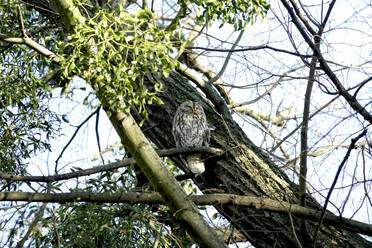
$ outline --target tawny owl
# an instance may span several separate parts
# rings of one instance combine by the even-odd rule
[[[173,122],[173,126],[172,130],[174,138],[176,142],[176,147],[186,147],[207,146],[209,145],[210,131],[203,108],[199,103],[191,101],[184,101],[178,108],[174,117]],[[191,154],[186,156],[187,164],[188,168],[195,174],[202,174],[205,170],[204,162],[201,159],[201,154]]]

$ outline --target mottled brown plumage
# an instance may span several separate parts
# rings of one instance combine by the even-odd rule
[[[207,146],[209,145],[210,131],[203,108],[199,103],[191,101],[184,101],[178,108],[174,117],[172,130],[175,141],[177,147],[186,147]],[[191,154],[186,157],[188,167],[192,172],[196,174],[200,174],[204,172],[205,168],[200,154]]]

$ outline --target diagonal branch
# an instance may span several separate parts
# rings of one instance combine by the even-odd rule
[[[42,218],[47,205],[47,202],[44,202],[40,208],[35,216],[33,221],[31,222],[27,231],[23,238],[17,243],[16,248],[22,248],[27,240],[30,236],[32,232],[36,227],[41,218]],[[47,191],[47,193],[50,193],[51,185],[52,184],[48,184]]]
[[[240,32],[237,39],[236,40],[231,48],[231,51],[229,51],[227,56],[226,57],[222,67],[220,71],[212,78],[208,80],[207,84],[212,84],[219,80],[225,71],[227,67],[228,63],[229,62],[234,50],[240,41],[243,36],[245,30],[248,23],[247,21],[244,25],[244,27]]]
[[[294,9],[296,14],[305,26],[308,31],[309,31],[311,35],[315,35],[316,33],[314,29],[312,28],[310,24],[305,18],[300,11],[300,10],[295,1],[293,0],[289,0],[291,3]]]
[[[359,139],[366,135],[367,131],[367,129],[366,129],[356,137],[352,139],[349,147],[337,171],[333,182],[326,198],[323,208],[322,212],[319,218],[318,224],[315,231],[313,241],[314,246],[315,246],[317,237],[317,234],[324,220],[324,218],[326,210],[330,197],[335,186],[337,182],[339,176],[344,165],[350,156],[352,149],[354,149],[356,144]]]
[[[58,171],[58,163],[62,156],[65,151],[71,143],[77,134],[80,129],[90,118],[99,113],[100,107],[93,112],[79,125],[70,139],[67,143],[63,148],[61,152],[55,162],[55,172],[57,175]]]
[[[199,88],[204,92],[208,99],[210,99],[220,114],[226,118],[231,118],[231,115],[227,106],[224,100],[215,89],[211,84],[209,84],[199,77],[199,75],[184,64],[180,63],[178,71],[193,82],[198,85]]]

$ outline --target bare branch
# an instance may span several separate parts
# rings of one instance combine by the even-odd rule
[[[309,58],[313,55],[301,54],[296,52],[292,52],[287,50],[282,49],[273,47],[269,45],[260,45],[258,46],[252,46],[240,48],[230,49],[220,49],[216,48],[200,47],[187,47],[187,49],[194,50],[201,50],[208,51],[225,53],[236,52],[255,51],[265,49],[273,50],[274,51],[288,54],[305,58]]]
[[[298,202],[300,206],[306,206],[306,199],[305,201],[306,194],[306,190],[307,184],[306,186],[307,176],[307,168],[308,136],[308,131],[310,110],[311,98],[312,91],[313,87],[316,68],[316,63],[317,65],[318,58],[314,55],[311,60],[310,65],[309,76],[305,95],[304,104],[303,117],[303,121],[300,133],[301,137],[300,142],[300,164],[299,187],[299,193]],[[308,233],[306,229],[306,224],[302,219],[300,222],[301,235],[304,237],[308,237]],[[318,36],[314,37],[315,44],[319,48],[320,42],[320,38],[322,33],[319,29]]]
[[[52,182],[70,179],[85,176],[91,175],[97,173],[114,170],[131,165],[136,163],[133,158],[129,158],[124,160],[104,165],[96,166],[92,168],[80,170],[68,173],[62,174],[58,174],[50,176],[22,176],[3,173],[0,173],[0,179],[4,179],[13,181],[36,182]],[[219,149],[215,148],[207,147],[186,147],[184,148],[175,148],[169,149],[157,150],[158,156],[170,156],[182,154],[193,153],[197,152],[202,153],[208,153],[216,155],[221,155],[223,151]]]
[[[9,37],[6,35],[0,33],[0,40],[3,41],[16,44],[24,44],[31,48],[40,54],[51,59],[52,59],[53,62],[58,64],[59,63],[61,62],[60,58],[57,57],[56,54],[44,47],[38,44],[38,43],[27,37],[19,38],[13,37]]]
[[[80,129],[88,120],[99,112],[100,108],[98,108],[93,112],[79,125],[70,139],[67,143],[63,148],[61,152],[55,162],[55,172],[57,175],[58,171],[58,163],[62,156],[65,151],[71,143],[77,134]]]
[[[212,84],[219,80],[225,71],[227,67],[229,61],[234,51],[229,51],[227,56],[226,56],[225,60],[221,69],[213,78],[209,79],[208,84]],[[235,48],[238,44],[242,38],[246,27],[248,23],[247,21],[244,25],[244,27],[240,32],[238,37],[231,48],[231,50],[234,50]]]
[[[367,129],[366,129],[356,137],[351,140],[351,143],[348,150],[343,159],[337,171],[333,182],[326,198],[321,215],[319,218],[318,224],[314,234],[313,243],[315,247],[318,232],[324,220],[324,218],[326,210],[330,197],[335,186],[342,169],[344,165],[348,159],[351,153],[351,150],[355,148],[355,145],[359,139],[366,135],[367,131]]]
[[[289,115],[282,115],[279,113],[275,116],[271,117],[273,116],[263,114],[245,106],[240,106],[242,107],[236,107],[232,109],[235,113],[238,113],[247,115],[257,120],[262,120],[270,122],[270,123],[280,127],[285,127],[285,120],[289,119]]]
[[[185,65],[181,63],[180,63],[178,71],[198,85],[201,90],[205,93],[208,99],[210,99],[220,114],[224,116],[225,118],[227,117],[231,118],[231,116],[227,107],[226,103],[225,103],[223,98],[222,98],[211,84],[209,84],[203,80],[193,71]]]
[[[22,14],[20,7],[20,5],[17,5],[17,11],[19,23],[21,30],[22,35],[25,39],[26,38],[28,37],[25,30],[24,22]]]
[[[300,129],[303,123],[302,122],[295,128],[277,144],[270,150],[270,153],[272,153],[281,145],[291,136],[299,129]],[[318,109],[312,114],[309,116],[309,120],[320,112],[327,107],[333,102],[339,98],[339,96],[336,96],[328,102]]]
[[[109,203],[128,203],[133,204],[137,203],[154,204],[163,204],[161,196],[157,193],[144,193],[134,192],[112,193],[72,192],[74,193],[52,193],[54,194],[40,193],[12,192],[4,192],[0,194],[0,201],[17,201],[40,202],[54,202],[58,203],[73,202],[86,202]],[[198,205],[226,205],[243,206],[275,212],[288,214],[289,213],[295,216],[305,218],[312,221],[317,221],[323,212],[286,202],[261,197],[243,196],[227,194],[208,194],[206,195],[194,195],[189,197]],[[372,236],[372,225],[367,224],[357,221],[325,213],[323,219],[323,223],[332,226],[341,226],[346,230],[350,230],[365,235]]]
[[[299,66],[301,67],[297,67],[286,72],[282,75],[280,76],[278,80],[275,81],[269,89],[262,94],[255,98],[255,99],[239,103],[233,103],[228,105],[228,109],[229,108],[233,110],[238,107],[251,104],[256,102],[268,95],[282,82],[283,78],[288,77],[288,74],[296,71],[303,68],[305,66]]]
[[[95,131],[97,143],[99,154],[100,157],[103,165],[105,165],[105,162],[102,154],[103,154],[102,152],[100,139],[99,135],[99,131],[98,126],[99,128],[99,122],[100,112],[101,106],[99,106],[97,110],[97,112],[95,124]]]
[[[42,217],[44,213],[47,204],[45,201],[40,208],[35,216],[33,221],[31,222],[27,231],[23,238],[17,243],[16,248],[20,248],[24,246],[25,243],[30,236],[32,232],[36,227],[38,223]],[[48,184],[47,193],[50,193],[51,186],[52,185]]]
[[[305,26],[308,31],[309,31],[311,35],[315,35],[316,33],[308,22],[302,14],[295,1],[294,0],[290,0],[291,3],[294,9],[296,14]]]

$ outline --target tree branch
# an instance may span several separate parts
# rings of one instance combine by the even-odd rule
[[[318,221],[318,224],[315,231],[313,241],[314,246],[315,246],[317,237],[317,234],[320,228],[320,227],[324,221],[324,218],[326,210],[330,197],[335,186],[342,169],[344,165],[348,159],[351,153],[351,150],[354,149],[356,144],[359,139],[366,135],[367,131],[367,129],[366,129],[356,137],[352,139],[349,147],[337,171],[333,182],[327,196],[324,204],[323,209]]]
[[[211,101],[220,114],[226,118],[231,118],[231,115],[223,98],[222,98],[211,84],[209,84],[200,78],[195,72],[185,65],[181,63],[180,63],[178,71],[183,75],[199,86],[199,87]]]
[[[22,44],[26,45],[34,50],[40,54],[51,59],[54,63],[58,63],[57,64],[61,62],[60,58],[57,57],[56,54],[44,47],[38,44],[38,43],[27,37],[18,38],[14,37],[9,37],[6,35],[0,33],[0,40],[3,41],[16,44]]]
[[[302,54],[297,53],[278,48],[273,47],[269,45],[261,45],[257,46],[252,46],[235,49],[220,49],[216,48],[200,47],[187,47],[187,49],[194,50],[201,50],[215,52],[227,53],[234,52],[238,52],[253,51],[265,49],[273,50],[274,51],[288,54],[296,56],[299,56],[303,58],[308,58],[312,57],[312,55]]]
[[[92,168],[80,170],[68,173],[63,174],[59,174],[48,176],[25,176],[15,175],[4,173],[0,173],[0,179],[15,181],[32,182],[52,182],[64,180],[86,176],[101,172],[110,171],[131,165],[135,164],[136,162],[133,158],[129,158],[124,160],[104,165],[96,166]],[[221,155],[224,152],[221,150],[216,148],[206,147],[187,147],[183,148],[175,148],[169,149],[157,150],[158,155],[162,157],[165,156],[172,156],[181,154],[196,153],[194,152],[202,153],[206,153],[213,154],[217,156]]]
[[[80,129],[90,118],[99,113],[100,109],[100,107],[99,107],[94,111],[80,124],[79,125],[70,139],[67,143],[63,148],[61,152],[55,162],[55,172],[57,175],[58,171],[58,163],[62,156],[65,151],[71,143],[77,134]]]
[[[32,232],[36,227],[38,223],[43,216],[45,209],[47,206],[47,202],[44,202],[40,208],[35,216],[33,221],[31,222],[27,231],[23,238],[17,243],[16,248],[22,248],[27,240],[30,236]],[[48,184],[47,193],[50,193],[51,185],[52,184]]]
[[[244,25],[244,27],[240,32],[237,39],[236,40],[231,48],[231,51],[229,51],[227,56],[226,57],[222,67],[220,71],[212,78],[208,80],[207,84],[212,84],[219,80],[225,71],[232,55],[234,50],[240,41],[243,36],[245,30],[248,23],[247,21]]]
[[[27,35],[25,29],[24,22],[22,14],[19,3],[17,6],[17,11],[19,23],[22,35],[22,37],[27,38]]]
[[[98,193],[84,192],[62,193],[54,193],[52,194],[44,193],[8,192],[0,193],[0,201],[16,201],[39,202],[54,202],[58,203],[73,202],[85,202],[108,203],[127,203],[134,204],[138,203],[151,204],[162,204],[164,203],[160,194],[156,193],[125,192],[121,193]],[[190,196],[191,200],[196,204],[201,206],[210,205],[224,205],[245,206],[251,208],[255,208],[274,212],[287,214],[289,213],[295,216],[305,218],[312,221],[317,221],[323,212],[286,202],[261,197],[243,196],[227,194],[208,194],[206,195],[196,195]],[[323,219],[323,223],[328,225],[342,228],[365,235],[372,236],[372,225],[367,224],[357,221],[333,215],[329,213],[325,213]]]
[[[299,194],[298,201],[299,205],[305,207],[306,205],[306,192],[307,184],[306,186],[307,178],[307,167],[308,145],[308,130],[310,110],[311,98],[312,91],[313,87],[316,68],[318,57],[314,54],[311,60],[308,80],[306,90],[304,102],[303,117],[303,122],[301,127],[300,136],[301,134],[300,143],[300,164],[299,187]],[[302,220],[300,220],[300,225],[301,235],[307,243],[309,237],[305,222]],[[314,36],[314,42],[317,48],[320,49],[320,41],[323,29],[319,29],[317,36]]]

